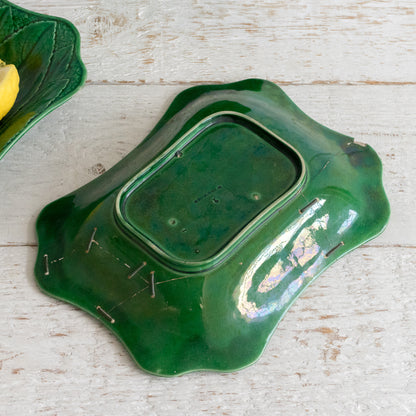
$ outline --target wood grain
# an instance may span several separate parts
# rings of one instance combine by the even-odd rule
[[[377,415],[413,415],[416,411],[416,393],[414,384],[416,341],[416,299],[408,293],[416,293],[416,280],[414,274],[416,263],[414,249],[402,249],[399,257],[395,248],[363,248],[339,261],[319,278],[292,307],[273,336],[264,354],[256,364],[242,371],[228,374],[208,373],[194,373],[174,379],[162,379],[139,371],[119,342],[97,321],[71,306],[43,295],[35,286],[31,271],[37,250],[30,247],[0,247],[0,258],[3,265],[0,292],[0,359],[1,389],[0,415],[96,415],[100,414],[131,415],[138,413],[148,415],[236,415],[265,414],[313,415],[354,414]]]
[[[412,416],[416,414],[416,220],[413,212],[416,205],[416,117],[416,0],[368,0],[230,1],[226,3],[213,0],[122,0],[15,0],[22,7],[71,20],[81,32],[82,54],[89,74],[87,85],[70,101],[39,122],[0,162],[0,415],[12,416],[141,415],[325,415]],[[146,136],[179,91],[197,83],[233,81],[256,76],[278,82],[303,111],[323,124],[373,146],[384,163],[383,179],[392,207],[391,222],[381,236],[337,262],[322,275],[289,310],[257,364],[231,374],[195,373],[172,379],[155,378],[139,370],[116,338],[95,320],[70,305],[43,295],[35,285],[33,270],[37,247],[34,224],[41,207],[92,180],[123,158]]]
[[[86,87],[69,102],[51,114],[27,134],[0,163],[0,174],[3,194],[7,196],[0,206],[0,245],[35,245],[34,221],[43,206],[90,181],[105,169],[109,169],[139,143],[156,123],[173,98],[184,86],[90,86]],[[416,197],[412,190],[416,189],[416,167],[414,163],[416,121],[414,115],[416,104],[416,86],[285,86],[285,90],[304,111],[321,123],[345,134],[353,136],[358,141],[368,143],[378,152],[384,164],[384,181],[390,200],[393,214],[387,230],[371,244],[416,246],[416,217],[408,215],[416,204]]]
[[[291,1],[279,0],[219,2],[215,0],[149,1],[125,0],[116,2],[109,0],[79,0],[71,2],[64,0],[17,0],[18,5],[40,12],[64,17],[72,21],[80,30],[82,38],[82,55],[89,71],[89,79],[95,82],[123,82],[165,84],[188,82],[221,82],[253,77],[265,78],[280,83],[310,84],[314,83],[361,84],[388,83],[416,83],[416,0],[399,1],[327,0],[316,2],[309,0]]]

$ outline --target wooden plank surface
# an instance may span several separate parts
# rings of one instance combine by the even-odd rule
[[[1,389],[0,414],[5,415],[98,415],[102,414],[123,415],[203,415],[265,415],[271,413],[277,415],[354,415],[413,415],[416,409],[415,363],[416,337],[416,301],[414,296],[416,285],[413,272],[416,262],[413,249],[402,249],[400,257],[393,248],[362,248],[338,262],[320,277],[293,306],[273,336],[264,354],[256,364],[242,371],[228,374],[194,373],[174,379],[163,379],[140,372],[118,341],[98,322],[77,309],[41,294],[35,286],[31,273],[37,248],[29,247],[0,247],[0,258],[7,259],[7,265],[3,265],[0,292],[0,361]]]
[[[0,163],[0,176],[3,182],[3,191],[7,196],[0,206],[0,245],[35,244],[34,220],[43,206],[90,181],[104,169],[108,169],[120,160],[142,140],[159,119],[175,95],[186,86],[102,86],[88,85],[70,101],[51,114],[24,137]],[[416,187],[416,166],[413,162],[416,149],[415,130],[416,86],[285,86],[284,90],[306,113],[328,127],[354,137],[358,141],[371,144],[384,162],[384,182],[391,201],[393,215],[387,230],[373,244],[416,246],[416,217],[404,214],[411,212],[416,203],[416,197],[412,192]]]
[[[89,73],[87,85],[73,99],[41,121],[0,162],[0,415],[216,415],[416,415],[416,221],[415,217],[416,81],[416,1],[359,0],[235,1],[224,3],[212,0],[125,0],[118,2],[107,0],[17,0],[19,6],[72,20],[81,32],[83,57]],[[196,83],[232,81],[250,77],[262,77],[279,83],[302,110],[322,124],[374,146],[384,164],[383,178],[393,211],[386,232],[330,267],[290,309],[258,363],[242,371],[228,374],[195,373],[172,379],[163,379],[140,372],[115,337],[98,322],[72,306],[43,295],[36,286],[32,272],[37,249],[33,223],[44,205],[83,185],[119,161],[145,137],[178,92]]]
[[[224,3],[217,0],[170,0],[148,1],[77,0],[70,2],[66,0],[19,0],[18,4],[35,11],[64,17],[74,22],[81,32],[83,57],[89,72],[89,80],[96,81],[169,84],[187,82],[218,82],[253,77],[265,78],[280,83],[359,83],[370,84],[383,82],[396,83],[416,83],[416,1],[402,0],[326,0],[320,1],[306,0],[292,1],[282,0],[244,1],[232,0]]]

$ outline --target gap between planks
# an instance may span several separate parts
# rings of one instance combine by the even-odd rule
[[[412,249],[416,249],[416,245],[398,244],[364,244],[362,245],[357,247],[354,249],[376,248],[397,248]],[[0,244],[0,248],[12,248],[31,247],[36,248],[40,245],[33,243],[23,244],[15,243],[12,243],[8,244]]]
[[[35,243],[10,243],[8,244],[0,244],[0,248],[4,248],[17,247],[32,247],[37,248],[39,245]]]
[[[348,86],[412,86],[416,85],[416,82],[410,81],[379,81],[371,80],[344,82],[346,81],[323,80],[318,80],[306,83],[298,82],[290,82],[270,79],[269,81],[281,86],[297,86],[304,87],[302,86],[325,85]],[[117,81],[99,80],[100,81],[86,80],[86,86],[92,85],[97,86],[109,86],[124,85],[141,87],[139,86],[186,86],[209,85],[220,85],[225,83],[234,82],[232,81],[220,81],[216,80],[208,81],[179,81],[169,82],[161,81],[157,83],[153,82],[148,83],[144,80],[134,81],[125,81],[121,80]],[[252,76],[247,79],[254,78]]]

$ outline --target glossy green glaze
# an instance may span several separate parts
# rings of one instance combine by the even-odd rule
[[[79,33],[73,25],[64,19],[43,15],[25,10],[4,0],[0,0],[0,59],[17,67],[20,78],[20,90],[13,108],[0,122],[0,160],[24,133],[46,115],[71,97],[83,85],[86,75],[86,71],[79,54],[80,42]]]
[[[305,166],[300,155],[273,133],[250,118],[234,112],[220,112],[204,119],[182,137],[168,150],[132,179],[121,191],[116,206],[117,214],[123,226],[152,249],[162,262],[179,271],[201,271],[211,268],[231,254],[231,249],[236,246],[268,216],[281,207],[287,199],[299,190],[305,179]],[[244,168],[236,172],[236,166]]]
[[[141,367],[151,373],[169,376],[200,369],[231,371],[251,364],[259,357],[279,321],[296,298],[331,263],[349,251],[380,233],[389,219],[389,206],[382,186],[380,160],[372,149],[318,124],[301,112],[279,87],[267,81],[252,79],[231,84],[193,87],[179,94],[155,128],[141,144],[113,168],[86,186],[47,206],[38,217],[39,251],[35,271],[38,283],[45,292],[79,306],[98,318],[117,335]]]

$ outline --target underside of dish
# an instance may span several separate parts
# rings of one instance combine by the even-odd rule
[[[47,206],[38,217],[39,251],[35,271],[38,283],[45,292],[76,305],[98,318],[118,336],[141,368],[154,374],[170,376],[197,370],[231,371],[251,364],[260,356],[269,338],[292,303],[311,282],[334,261],[381,232],[389,218],[389,207],[382,184],[380,159],[370,147],[320,125],[307,116],[273,83],[255,78],[231,84],[193,87],[179,94],[160,121],[144,141],[116,166],[82,188]]]

